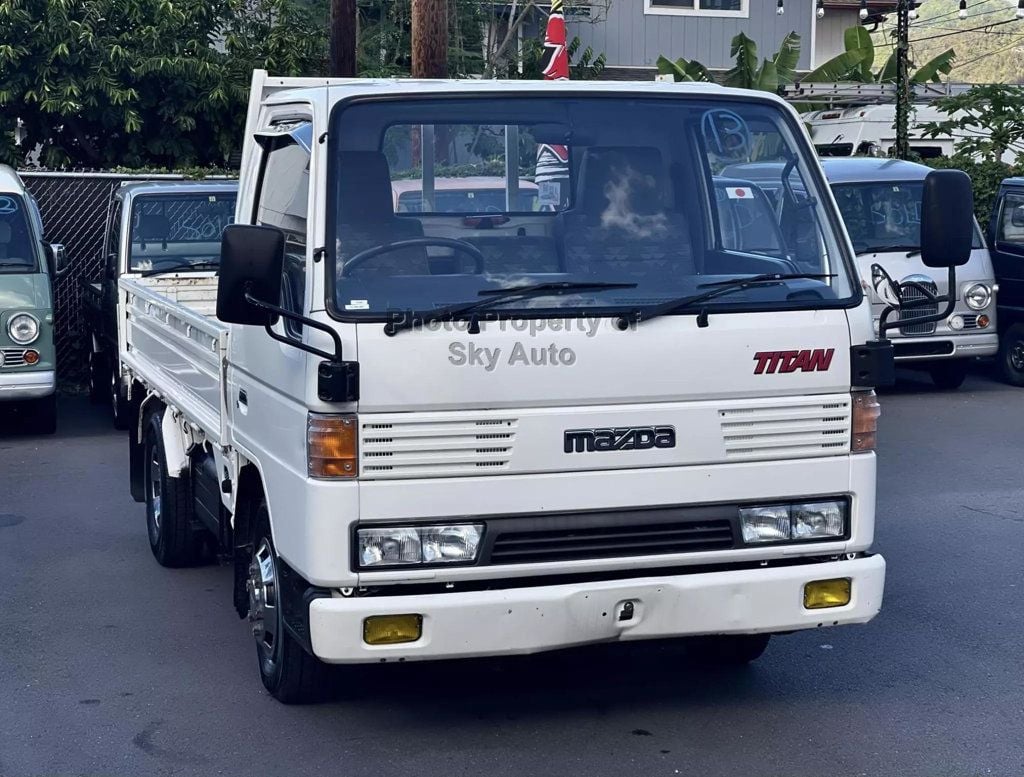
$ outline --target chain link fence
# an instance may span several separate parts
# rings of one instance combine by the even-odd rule
[[[20,175],[39,205],[47,242],[64,244],[68,259],[68,269],[54,284],[54,319],[59,378],[66,384],[82,384],[86,381],[89,343],[81,308],[82,284],[101,280],[104,266],[103,247],[105,226],[111,195],[124,183],[135,181],[172,181],[185,179],[180,174],[149,175],[89,172],[55,172],[21,171]]]

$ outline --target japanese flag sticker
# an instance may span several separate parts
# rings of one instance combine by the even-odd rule
[[[752,190],[750,188],[742,187],[726,187],[727,195],[729,199],[752,199],[754,195]]]

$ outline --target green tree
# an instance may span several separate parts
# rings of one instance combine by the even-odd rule
[[[927,123],[922,126],[923,134],[928,137],[945,136],[954,138],[956,153],[963,157],[976,157],[991,162],[999,162],[1007,152],[1024,153],[1024,87],[1014,85],[988,84],[975,86],[962,94],[936,99],[932,105],[950,117],[944,121]]]
[[[0,5],[0,111],[4,124],[0,138],[0,159],[20,164],[28,153],[38,149],[43,163],[50,166],[182,166],[223,164],[240,139],[252,68],[269,66],[279,74],[314,73],[321,69],[323,34],[305,23],[291,0],[1,0]]]

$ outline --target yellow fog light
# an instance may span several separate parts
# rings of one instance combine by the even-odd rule
[[[844,606],[850,603],[852,592],[852,582],[850,578],[833,579],[808,582],[804,588],[803,602],[806,609],[818,609]]]
[[[417,614],[372,616],[365,619],[363,625],[363,639],[366,644],[373,645],[395,644],[413,642],[419,639],[422,633],[422,616]]]

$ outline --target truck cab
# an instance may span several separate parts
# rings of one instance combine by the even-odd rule
[[[900,282],[905,301],[917,300],[927,291],[940,295],[947,294],[945,273],[926,268],[921,257],[921,210],[924,181],[932,169],[920,164],[897,160],[860,158],[852,159],[823,159],[822,165],[846,225],[871,305],[876,328],[887,303],[876,293],[872,267],[879,265]],[[898,326],[890,333],[897,363],[928,371],[937,387],[956,388],[964,382],[972,358],[994,355],[998,348],[996,296],[997,287],[993,262],[979,226],[975,224],[970,260],[957,271],[956,304],[944,320]],[[939,311],[939,303],[921,306],[903,306],[897,319],[908,320]]]
[[[774,95],[701,84],[292,79],[256,72],[248,111],[235,224],[224,230],[217,290],[188,294],[157,276],[119,279],[127,338],[121,350],[138,422],[130,439],[131,492],[145,503],[150,549],[164,566],[191,564],[200,533],[234,561],[234,607],[249,620],[264,686],[282,702],[306,701],[321,688],[324,665],[436,660],[537,652],[599,642],[692,637],[695,659],[740,664],[761,656],[772,634],[870,621],[881,608],[886,562],[874,552],[877,385],[892,379],[891,347],[875,336],[856,261],[823,174],[794,110]],[[951,269],[966,260],[969,221],[934,214],[970,210],[970,182],[961,172],[935,171],[928,187],[925,260]],[[794,225],[738,240],[735,226],[772,215],[771,198],[754,195],[747,176],[723,174],[730,164],[775,162]],[[504,171],[497,211],[446,207],[436,180],[475,176]],[[416,180],[417,208],[404,211],[395,201],[395,181]],[[522,180],[534,180],[544,207],[522,204]]]
[[[1024,178],[1015,177],[1002,180],[988,226],[988,243],[991,249],[999,291],[998,309],[1000,346],[998,360],[1002,375],[1011,385],[1024,386]]]
[[[121,276],[159,275],[167,280],[181,278],[183,285],[215,284],[222,230],[233,221],[238,182],[230,181],[127,182],[114,192],[109,205],[103,245],[102,275],[98,281],[83,281],[82,297],[89,338],[89,390],[92,401],[109,405],[116,428],[123,429],[126,423],[126,385],[118,356],[124,328],[119,326],[117,283]]]
[[[64,270],[65,256],[63,246],[44,244],[42,222],[38,206],[15,171],[0,164],[0,403],[18,403],[31,429],[50,435],[56,430],[56,354],[53,337],[53,279]]]

